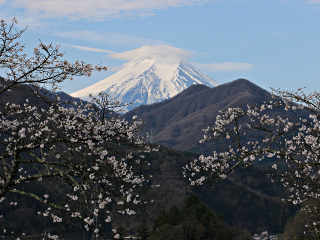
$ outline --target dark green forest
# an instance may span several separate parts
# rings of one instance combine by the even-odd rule
[[[170,148],[161,146],[158,152],[145,153],[151,164],[148,170],[143,170],[155,175],[151,183],[160,186],[143,193],[154,202],[145,209],[138,209],[135,216],[115,217],[112,222],[112,226],[106,224],[105,228],[120,228],[125,229],[125,235],[132,236],[138,234],[138,229],[144,221],[150,228],[150,239],[173,239],[178,234],[186,234],[186,239],[247,239],[248,235],[265,231],[275,234],[282,233],[285,229],[288,219],[293,218],[298,209],[280,200],[287,193],[279,184],[271,183],[265,176],[266,169],[262,166],[250,167],[234,173],[227,179],[214,187],[208,186],[197,188],[190,188],[182,174],[182,166],[199,155],[194,153],[177,151]],[[37,214],[38,211],[43,210],[43,206],[30,198],[24,197],[19,198],[8,195],[10,201],[19,203],[18,205],[0,206],[0,211],[4,218],[0,218],[0,224],[10,231],[18,232],[25,231],[35,234],[54,229],[54,223]],[[47,182],[37,183],[37,191],[57,197],[64,192],[63,186],[54,186]],[[65,237],[75,239],[90,238],[90,232],[74,230],[72,226],[66,229],[59,229],[55,231],[66,231]],[[198,238],[193,237],[182,229],[192,229]],[[27,187],[33,187],[30,183]],[[216,238],[211,236],[221,236]]]

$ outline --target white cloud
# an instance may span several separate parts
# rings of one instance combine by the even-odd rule
[[[249,63],[240,63],[230,62],[227,62],[223,63],[207,63],[209,64],[201,63],[194,63],[192,64],[200,70],[202,70],[206,72],[226,71],[233,71],[248,70],[253,68],[254,66],[253,64]]]
[[[174,62],[185,59],[189,58],[192,56],[192,52],[185,50],[169,46],[159,45],[155,46],[143,46],[137,49],[132,50],[124,52],[118,53],[109,54],[108,57],[125,60],[128,61],[136,60],[145,57],[150,57],[154,59],[156,59],[163,62]]]
[[[23,29],[27,27],[28,30],[35,30],[39,31],[43,30],[48,31],[48,29],[52,27],[57,25],[57,21],[54,22],[47,19],[41,19],[34,16],[24,14],[24,13],[18,10],[11,9],[11,11],[8,6],[3,3],[2,4],[0,0],[0,19],[5,20],[7,23],[11,23],[11,20],[15,17],[18,22],[18,23],[17,27]]]
[[[108,54],[107,56],[112,58],[119,59],[127,61],[131,61],[146,57],[150,57],[159,61],[167,63],[174,63],[178,61],[185,61],[192,57],[192,52],[174,47],[161,45],[155,46],[143,46],[137,49],[132,50],[124,52]],[[193,62],[192,64],[197,68],[205,72],[228,71],[235,71],[248,70],[253,69],[254,65],[250,63],[238,63],[234,62],[216,63],[197,63]],[[120,67],[114,67],[113,71],[119,70],[127,65],[127,62]]]
[[[180,7],[186,5],[193,5],[200,4],[209,0],[97,0],[93,1],[83,0],[12,0],[8,1],[4,0],[0,0],[0,4],[8,4],[11,9],[22,9],[26,11],[28,15],[39,16],[42,18],[59,18],[64,17],[73,20],[83,19],[100,20],[108,18],[139,15],[140,16],[146,16],[154,14],[154,10],[162,10],[171,7]]]
[[[70,47],[76,48],[80,50],[95,52],[108,53],[108,54],[113,53],[115,52],[113,51],[100,49],[98,48],[94,48],[81,46],[75,45],[66,44],[62,44],[62,45]]]
[[[134,36],[126,34],[121,33],[109,32],[87,31],[70,31],[66,32],[57,32],[53,33],[54,36],[65,37],[73,39],[82,40],[86,40],[92,42],[97,42],[102,43],[106,45],[121,46],[126,46],[137,47],[143,45],[151,45],[166,44],[165,42],[153,39],[146,38]]]

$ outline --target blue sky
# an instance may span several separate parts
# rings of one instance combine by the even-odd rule
[[[245,78],[268,90],[272,87],[289,90],[305,87],[307,92],[320,90],[320,0],[133,0],[0,0],[0,17],[8,21],[15,16],[19,22],[19,27],[29,26],[22,39],[27,45],[28,50],[39,44],[39,38],[43,42],[61,45],[61,49],[66,52],[65,58],[71,61],[82,60],[95,64],[101,63],[110,69],[106,72],[98,73],[89,78],[80,78],[62,84],[62,90],[69,94],[99,81],[111,75],[129,60],[120,59],[121,53],[139,48],[146,45],[151,46],[163,45],[178,48],[198,70],[220,83],[224,83],[240,78]]]

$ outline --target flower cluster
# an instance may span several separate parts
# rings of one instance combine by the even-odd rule
[[[214,141],[219,142],[221,146],[225,146],[224,150],[213,152],[212,156],[201,156],[184,167],[184,176],[189,179],[191,185],[201,185],[207,182],[217,183],[223,179],[237,167],[250,165],[254,162],[269,158],[273,160],[272,166],[274,170],[270,177],[281,182],[291,193],[287,200],[295,204],[304,203],[305,209],[313,209],[307,202],[312,202],[320,198],[320,112],[320,93],[304,94],[300,88],[297,92],[276,91],[277,97],[259,106],[248,105],[244,108],[231,108],[220,112],[216,119],[214,126],[205,129],[205,136],[200,142]],[[316,220],[312,220],[312,225],[316,230],[319,224],[320,213],[318,210]]]
[[[4,69],[6,72],[6,78],[0,84],[0,94],[15,87],[22,83],[33,84],[34,87],[39,86],[42,84],[51,84],[54,91],[58,88],[58,84],[67,79],[72,80],[74,76],[91,76],[93,71],[98,71],[107,70],[106,67],[99,65],[95,66],[81,61],[77,61],[73,64],[66,60],[60,60],[65,54],[59,51],[59,46],[55,46],[51,44],[46,45],[40,42],[39,46],[34,48],[34,56],[28,58],[28,56],[24,53],[25,45],[21,44],[18,40],[26,29],[18,31],[13,27],[17,24],[17,19],[13,19],[11,24],[7,24],[4,20],[0,20],[0,69]]]
[[[0,101],[0,203],[5,205],[7,201],[6,197],[8,193],[12,195],[17,194],[32,198],[47,206],[45,210],[37,212],[39,216],[52,219],[55,224],[75,224],[81,228],[90,231],[97,236],[104,236],[104,229],[100,227],[102,222],[111,222],[113,213],[130,215],[135,214],[135,207],[146,203],[139,193],[148,183],[149,175],[142,175],[144,168],[148,163],[144,158],[143,152],[152,150],[145,143],[145,138],[137,136],[137,132],[141,129],[142,122],[136,118],[129,122],[122,119],[114,112],[114,108],[121,107],[123,104],[111,102],[107,95],[102,93],[90,103],[74,102],[63,103],[60,99],[39,86],[43,83],[51,84],[55,90],[59,83],[74,76],[86,75],[90,76],[92,71],[107,70],[101,66],[95,66],[78,61],[72,64],[65,60],[59,60],[63,55],[57,47],[40,43],[39,47],[34,48],[34,56],[29,58],[23,53],[24,47],[17,40],[25,30],[15,32],[16,19],[10,25],[0,20],[0,68],[6,69],[6,78],[0,80],[0,97],[12,90],[15,93],[27,89],[31,90],[27,98],[6,102]],[[28,183],[37,184],[45,184],[56,190],[62,187],[64,191],[58,191],[57,196],[47,193],[40,193],[32,188],[24,188]],[[59,239],[56,234],[45,233],[44,237],[50,239]],[[20,203],[11,201],[12,207]]]
[[[32,197],[50,206],[41,216],[51,217],[53,222],[60,223],[64,221],[70,221],[69,218],[77,218],[85,223],[84,227],[88,230],[98,229],[93,219],[103,217],[107,222],[111,221],[110,208],[112,203],[116,203],[117,213],[131,215],[135,213],[131,206],[142,204],[138,190],[149,180],[143,175],[136,174],[137,167],[141,167],[145,161],[142,152],[151,150],[145,144],[145,139],[136,135],[136,132],[140,130],[142,122],[136,119],[130,123],[117,117],[111,117],[101,118],[101,112],[95,110],[97,104],[78,104],[76,108],[65,107],[60,103],[52,104],[46,108],[37,109],[24,102],[24,105],[8,104],[0,118],[1,137],[0,142],[0,166],[5,170],[0,176],[0,197],[4,197],[6,193],[10,192]],[[69,193],[58,201],[51,198],[49,194],[38,196],[31,192],[26,192],[15,189],[19,185],[30,181],[48,181],[53,184],[57,182],[67,188]],[[34,164],[37,168],[29,168]]]

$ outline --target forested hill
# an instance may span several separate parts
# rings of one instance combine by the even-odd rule
[[[153,207],[155,216],[157,211],[164,209],[168,210],[174,205],[181,206],[185,196],[194,193],[206,204],[223,218],[230,226],[248,230],[252,233],[264,231],[268,231],[272,233],[279,233],[283,231],[288,219],[294,215],[297,208],[285,203],[281,200],[286,194],[284,188],[275,183],[271,183],[269,179],[264,176],[267,170],[262,167],[252,167],[244,169],[235,172],[227,179],[218,184],[213,188],[209,185],[205,187],[191,188],[187,186],[187,181],[182,174],[182,166],[198,156],[194,153],[178,151],[162,146],[158,152],[153,152],[145,156],[150,159],[152,170],[155,176],[155,181],[161,185],[157,192],[159,195]]]
[[[189,151],[208,154],[212,152],[213,144],[199,144],[199,140],[203,137],[203,131],[206,127],[214,124],[217,115],[219,111],[231,107],[239,107],[244,106],[248,103],[255,104],[261,103],[265,100],[270,100],[272,97],[270,93],[247,80],[243,79],[238,80],[212,88],[202,85],[193,85],[181,93],[170,99],[156,104],[140,106],[125,114],[123,118],[130,119],[135,115],[145,121],[143,132],[152,133],[152,142],[163,144],[178,150]]]
[[[252,234],[256,232],[267,231],[271,233],[278,233],[283,231],[288,219],[294,215],[296,209],[280,200],[285,194],[284,189],[271,182],[261,174],[262,168],[255,167],[251,167],[235,173],[228,179],[222,182],[212,189],[210,185],[205,188],[190,188],[182,173],[182,166],[198,156],[194,153],[177,151],[163,146],[156,152],[147,153],[145,158],[151,161],[150,172],[154,177],[152,184],[161,186],[153,191],[144,194],[150,194],[150,197],[154,199],[153,204],[148,206],[145,212],[138,212],[137,216],[113,219],[113,228],[124,227],[129,232],[133,234],[141,222],[147,215],[148,219],[152,219],[149,225],[154,221],[162,210],[170,210],[173,206],[182,207],[187,196],[194,193],[211,209],[221,216],[223,220],[227,222],[231,228],[246,229]],[[11,199],[20,203],[16,206],[0,206],[0,212],[7,217],[5,223],[0,217],[0,224],[15,232],[19,232],[19,229],[27,229],[36,233],[52,226],[52,222],[48,221],[44,222],[42,217],[35,221],[33,220],[41,206],[31,198],[25,197],[21,197],[21,199]],[[57,191],[62,194],[63,189],[47,189],[44,183],[37,191],[49,192],[53,197]]]

